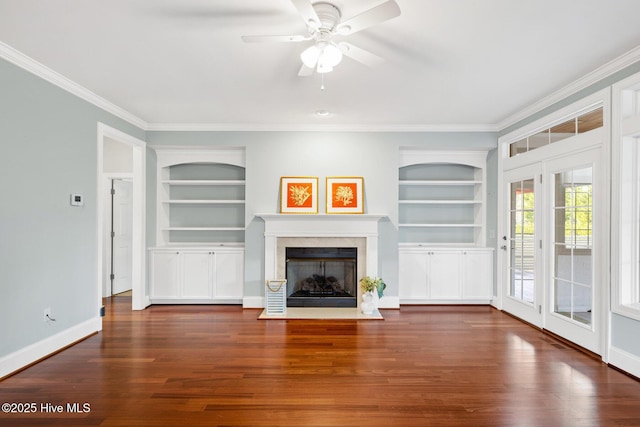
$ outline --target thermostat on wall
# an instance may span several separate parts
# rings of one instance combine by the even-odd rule
[[[83,206],[84,204],[84,199],[82,194],[71,194],[70,200],[72,206]]]

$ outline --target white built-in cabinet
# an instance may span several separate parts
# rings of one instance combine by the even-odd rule
[[[156,246],[149,249],[149,271],[150,297],[152,303],[240,303],[243,295],[244,278],[245,170],[245,157],[243,148],[163,147],[156,147],[157,161],[157,171]]]
[[[240,303],[243,295],[244,250],[240,248],[180,248],[162,249],[154,248],[150,253],[150,294],[152,303]]]
[[[493,249],[485,247],[486,177],[486,151],[460,151],[401,149],[398,180],[399,188],[398,212],[399,222],[399,294],[401,304],[458,303],[489,304],[493,293]]]
[[[427,304],[431,303],[442,304],[455,303],[476,304],[488,304],[492,298],[493,278],[493,250],[489,248],[469,248],[465,249],[416,247],[401,247],[399,251],[399,266],[400,304]]]

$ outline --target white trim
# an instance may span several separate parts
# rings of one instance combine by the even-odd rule
[[[25,347],[19,350],[0,358],[0,379],[39,360],[48,356],[73,343],[83,339],[100,330],[101,320],[98,316],[86,321],[39,341]]]
[[[611,277],[611,312],[640,321],[640,310],[638,282],[638,267],[637,263],[638,253],[637,239],[639,234],[637,219],[640,214],[637,162],[640,157],[637,139],[640,135],[640,115],[638,109],[638,96],[637,92],[640,88],[640,73],[635,74],[612,85],[612,127],[611,182],[612,186],[611,199],[611,258],[612,262]]]
[[[400,307],[400,298],[397,296],[382,296],[378,301],[378,308],[381,309],[399,309]]]
[[[242,300],[242,305],[243,309],[258,308],[264,308],[265,306],[265,298],[261,296],[245,296]]]
[[[98,310],[102,303],[103,247],[104,211],[104,196],[103,179],[105,174],[103,170],[104,152],[104,141],[106,137],[132,146],[133,152],[133,212],[132,277],[132,310],[141,310],[147,307],[150,303],[149,297],[146,291],[146,267],[147,263],[146,242],[146,143],[119,130],[98,122],[97,127],[97,247],[97,286],[98,292],[97,297]]]
[[[640,377],[640,357],[625,351],[619,348],[611,346],[609,354],[609,359],[608,363],[611,365],[637,377]]]
[[[75,82],[4,43],[0,41],[0,57],[58,87],[96,106],[115,116],[132,124],[144,130],[148,125],[145,121],[105,99]]]
[[[640,45],[589,73],[575,81],[551,94],[530,105],[526,108],[506,118],[495,125],[496,129],[505,129],[556,103],[561,101],[574,94],[618,72],[640,60]]]
[[[242,167],[246,167],[246,150],[244,146],[240,147],[227,146],[225,147],[214,146],[208,147],[196,146],[159,146],[155,145],[149,147],[156,151],[157,155],[158,182],[160,183],[162,179],[160,172],[162,168],[178,164],[187,163],[207,162],[224,163]]]
[[[492,299],[487,298],[483,299],[444,299],[440,300],[430,299],[400,299],[399,302],[402,305],[469,305],[490,305]],[[398,308],[396,307],[379,307],[382,308]]]
[[[486,169],[486,160],[489,149],[481,150],[448,150],[430,149],[406,147],[401,147],[399,154],[399,167],[407,166],[424,163],[452,163],[468,165],[484,170]],[[482,182],[485,182],[484,176]]]
[[[395,125],[389,124],[385,125],[375,124],[370,125],[360,124],[322,124],[316,123],[280,124],[234,123],[150,123],[144,130],[151,131],[236,131],[258,132],[319,131],[344,132],[496,132],[500,130],[494,124],[455,124],[445,125],[423,124],[399,124]]]

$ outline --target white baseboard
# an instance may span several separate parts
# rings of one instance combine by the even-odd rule
[[[31,364],[49,355],[100,330],[100,325],[101,321],[100,317],[95,317],[45,339],[30,345],[10,354],[0,358],[0,379]]]
[[[640,377],[640,357],[636,355],[630,353],[618,348],[611,346],[609,353],[609,359],[608,363],[628,373],[637,377]]]
[[[399,297],[395,296],[384,296],[379,300],[378,307],[378,308],[383,309],[399,309],[400,307],[400,301]]]
[[[477,299],[470,300],[460,299],[441,300],[427,299],[402,299],[399,304],[406,305],[492,305],[492,300],[488,299],[477,300]]]
[[[242,302],[243,308],[264,308],[265,304],[264,297],[258,296],[251,296],[247,297],[244,297]]]

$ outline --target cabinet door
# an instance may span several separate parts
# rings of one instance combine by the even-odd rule
[[[184,298],[199,298],[208,299],[212,297],[212,254],[208,251],[190,251],[181,253],[182,259],[182,289],[181,296]]]
[[[429,257],[429,271],[428,276],[429,298],[435,300],[441,300],[460,299],[461,295],[460,285],[461,279],[460,257],[461,255],[459,251],[431,251]]]
[[[160,252],[150,252],[150,298],[178,298],[180,293],[179,290],[179,256],[177,252],[173,251],[164,251]]]
[[[463,269],[462,290],[464,299],[474,299],[491,300],[493,292],[492,288],[493,282],[493,253],[488,251],[465,251],[463,254]]]
[[[399,252],[399,296],[401,300],[424,300],[428,298],[427,289],[427,278],[428,260],[426,252]]]
[[[241,251],[232,251],[228,252],[220,251],[216,251],[214,256],[215,260],[215,276],[214,295],[216,299],[222,299],[226,298],[231,299],[239,299],[243,297],[244,277],[244,253]]]

